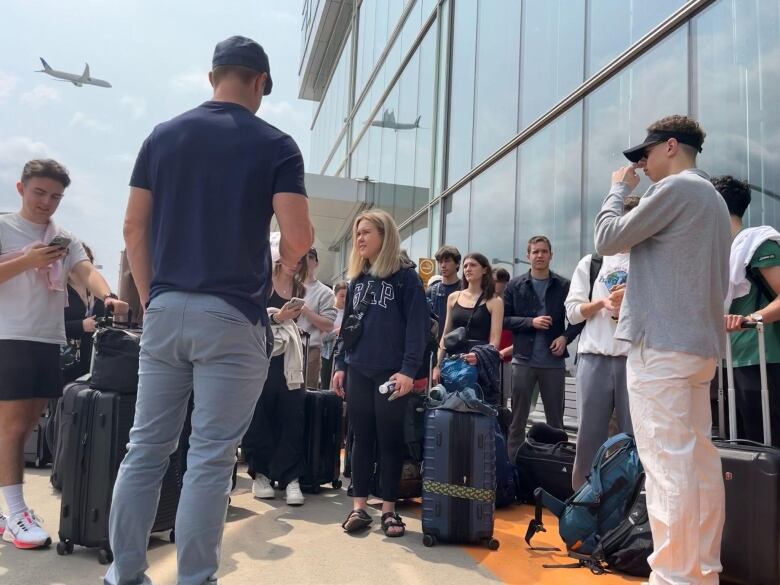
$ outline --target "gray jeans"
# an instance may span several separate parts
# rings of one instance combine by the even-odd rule
[[[106,585],[146,585],[152,583],[146,575],[146,550],[169,457],[176,450],[191,393],[195,397],[188,462],[176,520],[176,539],[179,585],[201,585],[215,582],[237,446],[249,425],[268,371],[265,327],[259,323],[253,326],[240,311],[218,297],[192,293],[168,292],[155,297],[146,313],[141,343],[138,398],[127,454],[121,465],[114,490],[110,519],[110,543],[115,558],[104,579]]]
[[[575,491],[584,483],[592,465],[594,455],[609,436],[609,419],[615,411],[619,432],[632,433],[632,429],[626,378],[626,357],[586,354],[579,354],[577,370],[576,384],[579,424],[577,439],[576,456],[572,476],[572,486]]]
[[[514,458],[516,452],[525,440],[526,427],[530,412],[534,389],[538,381],[547,424],[557,428],[563,428],[563,421],[565,394],[565,368],[538,368],[517,364],[512,364],[512,421],[509,432],[508,443],[510,459]]]

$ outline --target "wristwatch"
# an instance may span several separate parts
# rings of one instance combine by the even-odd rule
[[[763,323],[763,317],[760,313],[756,312],[757,313],[749,314],[748,318],[754,321],[759,323]]]
[[[108,293],[103,296],[103,301],[104,301],[110,298],[116,300],[118,300],[118,296],[115,294],[111,292]]]

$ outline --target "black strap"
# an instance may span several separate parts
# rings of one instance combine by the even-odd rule
[[[594,252],[591,257],[589,272],[590,285],[589,294],[589,300],[592,301],[594,285],[603,264],[603,256],[595,252]]]
[[[761,308],[760,304],[762,296],[770,302],[774,300],[777,296],[777,295],[764,278],[759,269],[750,266],[746,268],[746,278],[757,288],[757,292],[755,304],[755,311],[757,311]]]
[[[360,301],[355,309],[355,313],[354,314],[359,321],[362,321],[368,311],[370,306],[369,295],[371,288],[372,281],[369,280],[366,285],[366,289]]]
[[[468,337],[469,333],[470,325],[476,311],[479,307],[481,302],[484,297],[484,292],[479,296],[475,305],[472,310],[469,318],[465,326],[466,332]],[[461,291],[459,292],[458,300],[460,296]]]

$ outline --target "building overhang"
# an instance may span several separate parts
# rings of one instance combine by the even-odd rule
[[[317,101],[321,100],[329,80],[337,64],[340,49],[347,35],[353,12],[355,0],[310,0],[314,13],[307,30],[303,30],[304,41],[299,69],[299,98]]]

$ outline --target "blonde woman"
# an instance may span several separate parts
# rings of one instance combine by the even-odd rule
[[[382,529],[388,537],[403,537],[405,526],[395,508],[403,461],[404,447],[403,425],[407,399],[416,375],[422,366],[424,350],[429,334],[429,313],[423,287],[412,263],[402,260],[398,230],[391,216],[383,210],[373,209],[359,214],[353,225],[353,247],[347,276],[350,281],[341,332],[342,343],[336,354],[332,387],[339,394],[347,397],[348,415],[355,435],[352,456],[352,475],[354,494],[354,507],[342,525],[345,531],[352,532],[369,526],[372,520],[366,509],[369,484],[375,458],[375,447],[381,460],[380,490],[383,498],[381,522]],[[350,324],[356,321],[356,314],[362,314],[360,335],[349,335]],[[395,383],[394,392],[380,393],[379,386],[388,381]]]

